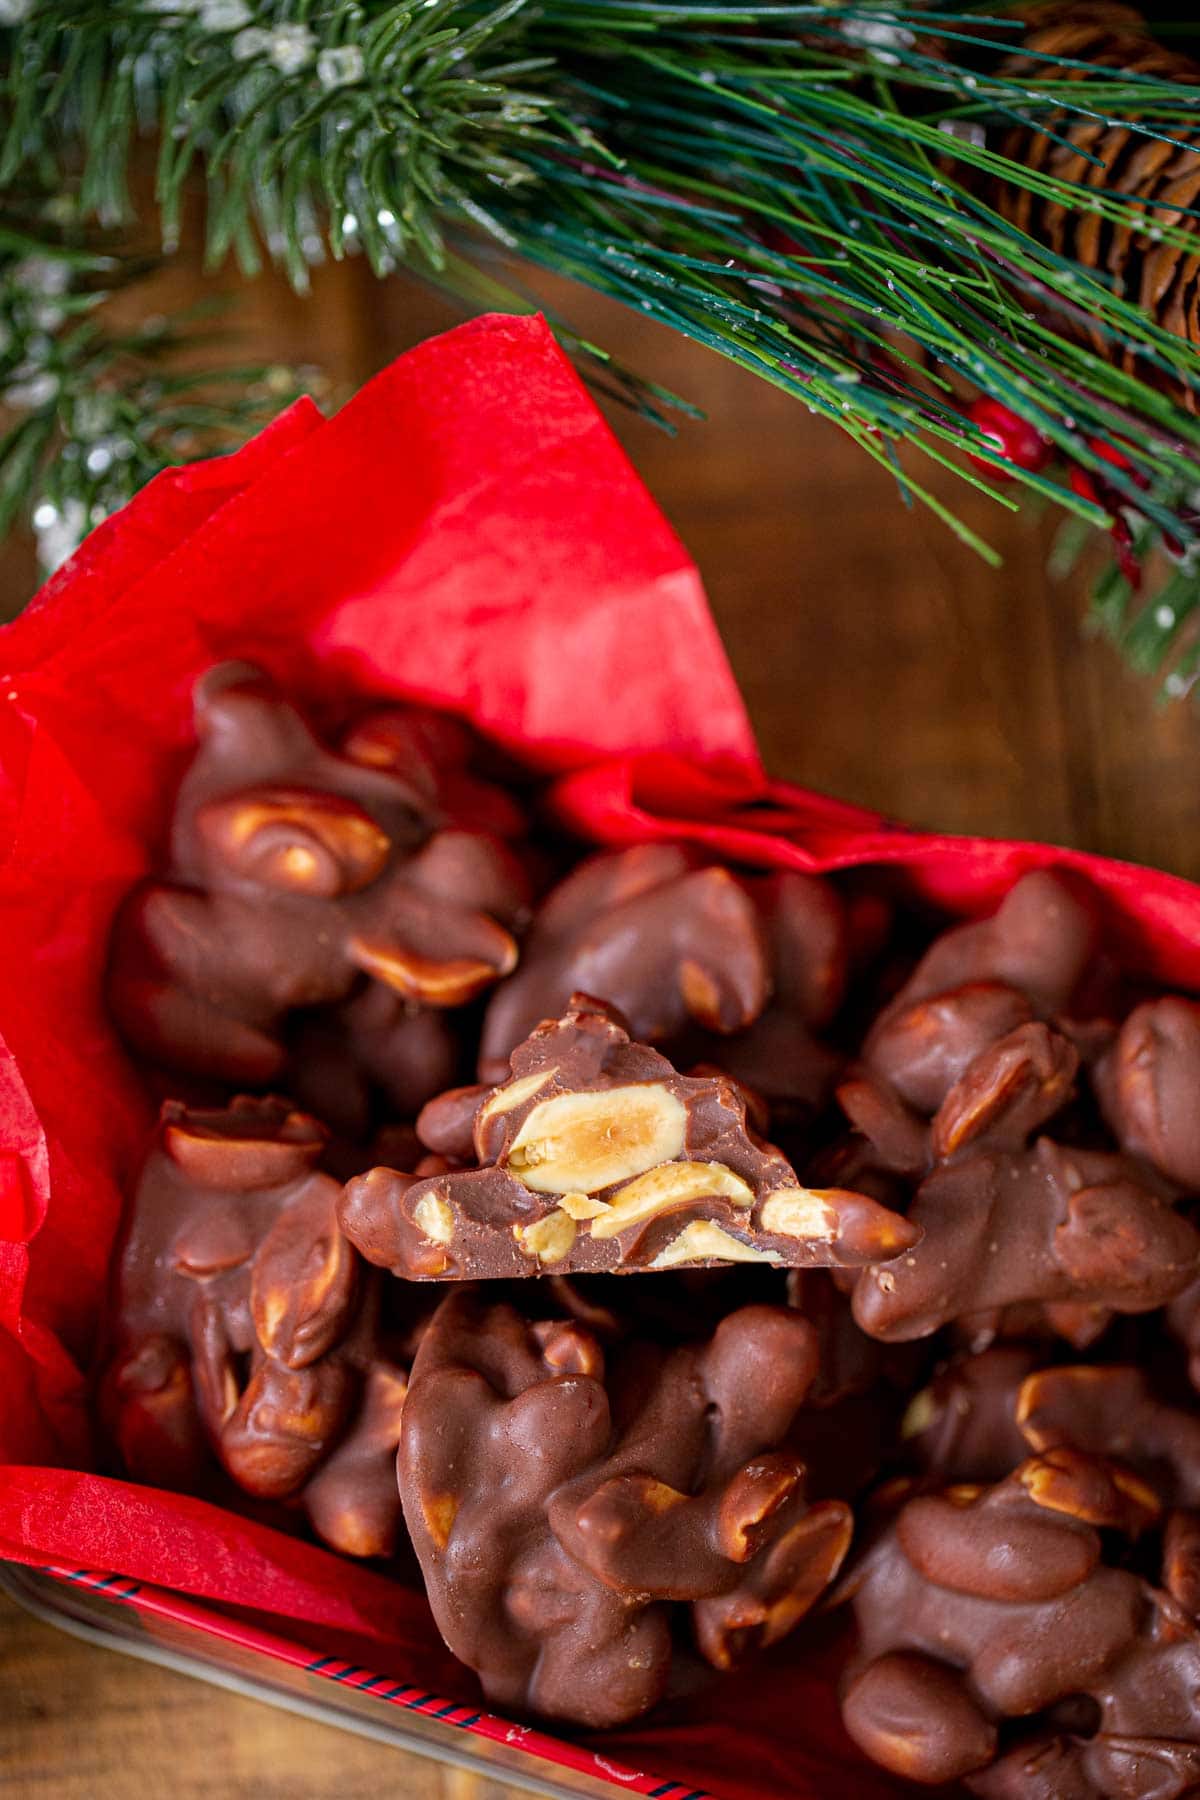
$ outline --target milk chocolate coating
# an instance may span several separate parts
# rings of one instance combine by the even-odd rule
[[[787,1309],[754,1305],[729,1313],[710,1338],[672,1347],[641,1338],[634,1327],[606,1351],[584,1325],[488,1302],[486,1290],[460,1287],[443,1300],[418,1351],[403,1417],[399,1467],[404,1509],[437,1622],[453,1652],[477,1672],[492,1705],[596,1727],[620,1724],[653,1707],[667,1686],[679,1631],[687,1626],[702,1657],[721,1670],[782,1636],[803,1616],[836,1572],[850,1539],[850,1511],[842,1502],[806,1503],[803,1463],[786,1447],[815,1372],[815,1339],[804,1321]]]
[[[910,1174],[970,1149],[1020,1147],[1039,1126],[1068,1104],[1082,1058],[1078,1035],[1091,1044],[1090,1030],[1059,1018],[1081,986],[1096,947],[1097,929],[1090,905],[1077,885],[1058,874],[1039,872],[1021,878],[992,917],[952,927],[935,939],[909,978],[867,1031],[859,1070],[838,1093],[853,1127],[871,1138],[882,1161]]]
[[[909,1217],[925,1234],[913,1253],[861,1276],[854,1294],[855,1317],[865,1331],[890,1341],[925,1336],[954,1319],[1023,1302],[1084,1302],[1129,1314],[1157,1309],[1184,1289],[1200,1269],[1200,1232],[1146,1183],[1137,1165],[1111,1153],[1070,1149],[1042,1138],[1030,1150],[979,1155],[938,1168],[920,1187]]]
[[[114,928],[108,976],[108,1003],[130,1045],[168,1068],[260,1087],[280,1081],[289,1070],[289,1027],[315,1010],[344,1043],[343,1059],[362,1084],[377,1080],[409,1117],[442,1081],[460,1056],[450,1025],[412,1022],[430,1008],[441,1015],[478,995],[516,965],[515,929],[524,917],[529,891],[520,865],[497,836],[454,824],[453,805],[474,820],[492,793],[469,774],[469,738],[455,722],[394,707],[369,715],[348,731],[337,751],[325,748],[261,672],[229,663],[206,674],[195,691],[198,747],[176,797],[168,869],[138,886],[122,906]],[[504,827],[512,824],[512,802],[495,789],[495,817]],[[362,1012],[362,995],[371,987],[383,989],[387,1005]]]
[[[393,1464],[408,1374],[382,1330],[379,1276],[364,1268],[336,1224],[339,1185],[316,1167],[326,1139],[322,1127],[277,1099],[241,1099],[222,1112],[198,1112],[169,1102],[136,1191],[116,1280],[110,1337],[114,1347],[102,1383],[102,1411],[127,1473],[153,1485],[194,1491],[212,1488],[215,1457],[236,1486],[255,1498],[300,1505],[325,1541],[351,1555],[378,1556],[394,1551],[400,1520]]]
[[[1039,1346],[1011,1342],[950,1362],[910,1403],[903,1433],[909,1458],[942,1482],[997,1482],[1031,1454],[1066,1449],[1114,1460],[1133,1470],[1166,1510],[1200,1507],[1200,1411],[1162,1398],[1145,1370],[1129,1364],[1091,1363],[1040,1365]]]
[[[900,1349],[869,1338],[855,1325],[848,1297],[839,1291],[825,1270],[789,1270],[786,1280],[787,1303],[799,1311],[816,1334],[817,1366],[802,1424],[792,1442],[809,1467],[809,1494],[816,1498],[834,1495],[853,1501],[863,1496],[896,1451],[905,1393],[928,1360],[921,1345]]]
[[[1200,1508],[1175,1508],[1168,1516],[1163,1535],[1161,1585],[1178,1603],[1192,1620],[1200,1622]]]
[[[1188,1375],[1193,1388],[1200,1392],[1200,1277],[1173,1299],[1167,1310],[1166,1321],[1169,1333],[1175,1338],[1186,1353]]]
[[[908,1455],[918,1466],[944,1482],[993,1482],[1001,1479],[1028,1456],[1030,1445],[1017,1422],[1017,1404],[1022,1385],[1037,1367],[1037,1353],[1033,1346],[1003,1343],[952,1362],[937,1373],[931,1383],[912,1398],[904,1418],[903,1435]]]
[[[1134,1470],[1167,1509],[1192,1508],[1200,1505],[1200,1412],[1168,1403],[1155,1393],[1145,1371],[1129,1365],[1083,1364],[1048,1368],[1028,1374],[1017,1393],[1013,1412],[1018,1428],[1031,1450],[1043,1452],[1065,1447],[1118,1460]]]
[[[928,1119],[937,1112],[949,1091],[981,1052],[999,1039],[1033,1021],[1033,1010],[1027,998],[1016,990],[995,982],[969,982],[942,993],[894,1002],[873,1027],[864,1045],[864,1064],[911,1108]]]
[[[1200,1776],[1200,1745],[1112,1732],[1085,1739],[1054,1735],[1027,1741],[989,1768],[970,1777],[968,1788],[984,1800],[1131,1800],[1172,1800],[1195,1793]]]
[[[908,1353],[867,1336],[854,1320],[849,1296],[840,1291],[823,1270],[789,1270],[786,1281],[787,1302],[800,1312],[816,1332],[819,1348],[819,1366],[810,1397],[815,1405],[828,1405],[884,1385],[894,1394],[908,1389],[929,1361],[919,1346]]]
[[[791,871],[739,879],[755,906],[766,947],[770,998],[760,1015],[744,1029],[718,1036],[708,1033],[688,1040],[689,1063],[711,1063],[762,1099],[769,1125],[781,1130],[808,1123],[828,1102],[844,1059],[817,1035],[833,1021],[845,993],[849,955],[849,921],[841,898],[827,882]]]
[[[636,1042],[611,1010],[578,995],[563,1019],[540,1025],[512,1055],[510,1080],[495,1089],[455,1093],[423,1114],[418,1130],[453,1155],[464,1150],[466,1116],[472,1107],[475,1168],[455,1169],[422,1180],[378,1168],[348,1183],[340,1211],[343,1230],[368,1259],[410,1279],[458,1279],[710,1266],[732,1261],[795,1266],[860,1265],[899,1253],[917,1240],[913,1226],[864,1195],[801,1188],[783,1155],[748,1130],[744,1095],[724,1077],[682,1077],[659,1052]]]
[[[1171,1180],[1196,1193],[1200,1188],[1200,1004],[1179,996],[1165,996],[1136,1007],[1123,1024],[1112,1053],[1099,1070],[1099,1084],[1107,1115],[1117,1138],[1130,1153],[1146,1158]]]
[[[521,968],[494,993],[485,1016],[479,1062],[482,1081],[504,1081],[510,1056],[542,1020],[560,1016],[574,992],[586,992],[620,1010],[639,1041],[671,1040],[696,1021],[722,1033],[748,1026],[763,1011],[769,993],[766,945],[752,901],[730,870],[709,865],[685,847],[651,844],[587,859],[542,901],[525,942]]]
[[[1082,1350],[1103,1332],[1114,1314],[1152,1310],[1180,1295],[1196,1274],[1200,1237],[1184,1210],[1172,1210],[1193,1170],[1191,1148],[1195,1119],[1188,1103],[1200,1065],[1199,1007],[1174,997],[1138,1006],[1119,1031],[1107,1018],[1073,1019],[1062,1009],[1087,1004],[1096,948],[1095,916],[1079,884],[1058,874],[1038,873],[1020,880],[993,917],[943,932],[867,1034],[860,1063],[844,1077],[836,1093],[852,1133],[836,1153],[859,1187],[903,1207],[905,1189],[919,1183],[906,1214],[924,1233],[913,1253],[862,1277],[855,1296],[856,1317],[863,1328],[890,1341],[919,1337],[952,1323],[978,1345],[990,1334],[1048,1327]],[[1125,1154],[1104,1149],[1097,1099]],[[834,1160],[828,1150],[818,1165],[823,1174]]]
[[[582,991],[620,1011],[637,1041],[662,1046],[677,1064],[712,1063],[761,1094],[778,1117],[808,1116],[826,1101],[840,1060],[813,1034],[831,1021],[844,993],[848,951],[845,909],[833,888],[818,878],[790,872],[759,876],[736,874],[686,847],[650,844],[590,858],[569,874],[542,903],[523,947],[521,967],[495,990],[485,1018],[479,1063],[480,1080],[502,1082],[512,1052],[542,1020],[560,1016],[574,993]]]
[[[997,984],[1023,996],[1038,1017],[1047,1018],[1070,1009],[1099,945],[1098,925],[1091,897],[1077,878],[1064,871],[1036,871],[1019,878],[993,915],[951,927],[935,939],[883,1017],[886,1021],[901,1017],[909,1006],[975,983]]]
[[[1194,1701],[1200,1678],[1200,1634],[1178,1604],[1134,1573],[1106,1562],[1104,1531],[1135,1536],[1157,1517],[1154,1497],[1122,1466],[1061,1449],[1027,1461],[994,1487],[918,1497],[908,1501],[849,1578],[860,1643],[843,1698],[846,1727],[864,1750],[891,1770],[925,1784],[966,1777],[971,1791],[990,1796],[1082,1795],[1094,1800],[1133,1800],[1188,1791],[1200,1767],[1200,1721]],[[1089,1699],[1097,1727],[1094,1737],[1054,1729],[1054,1708]],[[996,1759],[1007,1720],[1032,1725],[1034,1741]],[[1161,1785],[1164,1769],[1187,1778],[1178,1785]]]

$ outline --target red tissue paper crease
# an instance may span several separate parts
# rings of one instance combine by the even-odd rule
[[[386,369],[331,421],[302,401],[236,455],[164,474],[97,530],[16,622],[0,631],[0,898],[5,968],[0,980],[0,1556],[38,1565],[104,1569],[269,1621],[306,1646],[345,1645],[368,1666],[474,1699],[474,1680],[448,1657],[413,1586],[201,1501],[97,1475],[87,1405],[89,1368],[124,1191],[146,1145],[150,1107],[103,1014],[101,984],[108,925],[121,894],[161,853],[172,788],[192,744],[190,693],[197,675],[221,657],[255,661],[317,708],[360,695],[401,695],[454,710],[551,779],[560,821],[586,840],[617,845],[669,834],[754,866],[830,869],[889,864],[922,899],[956,912],[983,911],[1028,867],[1075,866],[1098,887],[1113,947],[1157,978],[1200,988],[1200,890],[1173,877],[1043,846],[911,833],[861,809],[767,779],[696,571],[540,319],[485,318],[425,344]],[[616,1763],[655,1769],[730,1800],[896,1793],[856,1759],[838,1730],[829,1655],[796,1645],[757,1670],[597,1745]]]

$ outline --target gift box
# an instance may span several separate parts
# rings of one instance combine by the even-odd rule
[[[356,1696],[354,1710],[389,1707],[421,1716],[428,1742],[473,1736],[533,1755],[552,1790],[555,1770],[661,1799],[882,1796],[898,1790],[861,1761],[837,1727],[835,1627],[812,1624],[765,1661],[704,1696],[614,1733],[559,1739],[483,1712],[473,1678],[447,1655],[417,1588],[207,1503],[101,1476],[90,1424],[89,1375],[123,1195],[145,1147],[152,1108],[105,1015],[101,993],[108,927],[121,896],[161,855],[171,794],[192,742],[190,691],[200,672],[224,657],[258,662],[320,718],[363,696],[408,698],[456,712],[547,782],[547,805],[563,827],[588,844],[687,839],[743,866],[826,871],[885,867],[895,888],[944,916],[985,912],[1029,868],[1075,867],[1097,892],[1109,948],[1150,979],[1200,989],[1200,889],[1173,877],[1042,845],[926,835],[767,777],[694,569],[541,321],[502,318],[471,323],[401,358],[330,422],[302,402],[235,457],[167,473],[100,528],[0,640],[0,889],[7,949],[0,1018],[0,1555],[138,1610],[150,1628],[249,1659],[280,1690],[285,1670]]]

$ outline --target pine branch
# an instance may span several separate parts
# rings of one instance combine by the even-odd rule
[[[1188,499],[1200,450],[1200,420],[1178,404],[1181,391],[1200,396],[1200,348],[1166,331],[1102,277],[1021,230],[987,201],[996,182],[1180,245],[1195,244],[1197,210],[1182,205],[1150,218],[1139,201],[1002,156],[994,146],[1016,120],[1060,137],[1071,121],[1101,118],[1186,148],[1197,90],[1180,81],[1034,55],[1016,76],[1004,53],[1022,43],[1022,20],[955,3],[723,4],[721,0],[429,1],[409,9],[368,0],[43,0],[13,35],[0,150],[0,185],[34,170],[76,183],[83,208],[109,225],[128,215],[127,166],[138,133],[158,138],[158,197],[169,247],[191,182],[203,177],[210,261],[233,255],[253,270],[264,248],[302,287],[312,261],[361,248],[380,274],[402,264],[463,292],[499,294],[486,271],[486,239],[656,318],[798,397],[889,468],[984,554],[991,554],[916,474],[923,457],[1013,507],[1012,476],[1094,526],[1120,525],[1123,508],[1187,558],[1200,546],[1200,524]],[[1012,466],[965,414],[971,393],[993,397],[1033,424],[1056,449],[1062,476]],[[612,386],[660,419],[667,396],[616,367],[601,349],[574,346]],[[1103,344],[1130,350],[1129,370],[1080,339],[1083,322]]]
[[[10,121],[0,155],[0,186],[26,166],[82,151],[82,209],[109,223],[128,218],[127,165],[134,126],[151,128],[159,141],[157,191],[167,245],[175,241],[189,175],[202,174],[208,188],[207,237],[214,265],[234,250],[249,273],[260,265],[258,236],[299,288],[327,248],[340,257],[353,241],[382,273],[407,256],[442,262],[444,219],[457,214],[504,238],[489,198],[536,179],[523,156],[533,142],[576,144],[575,130],[551,123],[550,61],[517,52],[528,32],[523,0],[483,6],[474,0],[440,0],[418,5],[305,4],[305,0],[187,0],[101,5],[95,0],[51,0],[31,13],[16,35],[8,85]]]
[[[117,329],[106,319],[106,306],[118,290],[145,277],[156,265],[119,243],[62,223],[62,204],[49,202],[0,213],[0,536],[25,512],[37,532],[40,562],[48,573],[71,553],[85,533],[166,467],[233,448],[307,386],[298,372],[282,367],[228,365],[228,334],[215,331],[220,303],[175,318],[151,317],[129,329]]]

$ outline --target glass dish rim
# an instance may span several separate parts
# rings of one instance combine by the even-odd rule
[[[0,1558],[0,1590],[31,1615],[72,1635],[252,1698],[494,1780],[510,1781],[547,1800],[579,1800],[580,1794],[632,1794],[652,1800],[721,1800],[713,1791],[609,1760],[602,1753],[429,1691],[423,1684],[381,1676],[337,1656],[314,1657],[310,1649],[194,1597],[104,1571],[23,1564]],[[164,1621],[204,1642],[193,1652],[119,1630],[118,1608]],[[222,1666],[217,1645],[224,1643],[264,1663],[261,1676]],[[286,1667],[292,1679],[328,1686],[328,1698],[290,1690],[271,1671],[271,1664]],[[395,1711],[376,1720],[338,1704],[335,1694],[353,1692],[359,1706],[369,1701]],[[56,1589],[65,1597],[72,1589],[85,1591],[90,1605],[82,1617],[55,1603]],[[95,1617],[97,1602],[114,1609],[112,1624]],[[420,1733],[399,1723],[404,1715],[420,1719]],[[569,1787],[554,1778],[559,1769],[577,1782]]]

